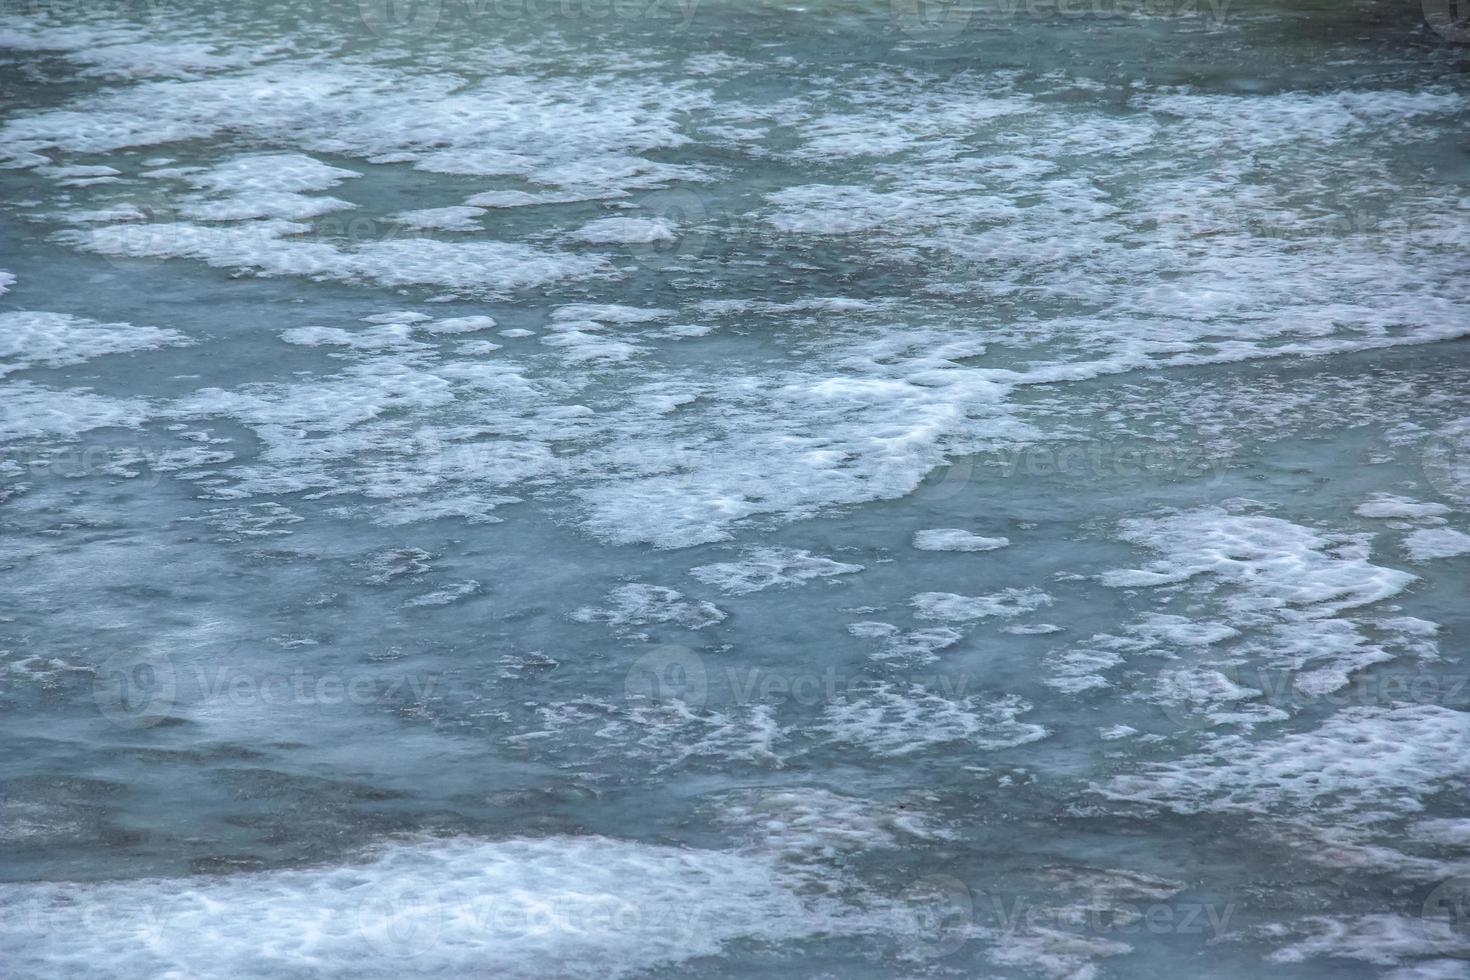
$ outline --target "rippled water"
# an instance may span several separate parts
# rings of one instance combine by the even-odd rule
[[[1466,50],[1451,8],[1217,0],[836,4],[506,0],[216,5],[10,4],[0,17],[0,727],[0,975],[23,977],[1451,977],[1470,977],[1470,616],[1470,389]]]

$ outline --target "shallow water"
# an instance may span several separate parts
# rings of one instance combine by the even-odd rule
[[[0,973],[24,977],[1470,976],[1469,676],[1470,449],[1465,40],[1436,13],[1374,4],[1176,3],[483,3],[197,6],[160,2],[5,7],[0,68],[0,700]]]

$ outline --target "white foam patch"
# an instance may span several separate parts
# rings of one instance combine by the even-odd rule
[[[1140,773],[1115,777],[1100,790],[1111,798],[1154,803],[1182,813],[1233,811],[1258,814],[1311,809],[1314,814],[1335,820],[1367,823],[1422,811],[1421,799],[1448,781],[1466,777],[1470,727],[1463,712],[1429,704],[1390,707],[1353,707],[1342,709],[1314,729],[1259,742],[1237,735],[1220,736],[1200,752],[1174,762],[1157,764]]]
[[[1426,959],[1412,962],[1384,973],[1383,980],[1470,980],[1470,964],[1461,959],[1450,958],[1446,959]]]
[[[501,208],[531,207],[552,204],[574,203],[589,200],[594,200],[603,195],[591,191],[583,192],[529,192],[516,190],[486,192],[472,196],[465,201],[465,205],[482,209]],[[616,193],[604,196],[622,196]]]
[[[615,304],[571,304],[557,307],[552,313],[552,321],[593,321],[604,324],[640,324],[666,318],[670,311],[659,308],[646,308]]]
[[[158,408],[141,399],[111,397],[97,394],[86,388],[57,389],[22,381],[7,383],[0,401],[0,440],[51,438],[74,439],[83,432],[106,427],[137,427],[158,413]]]
[[[16,276],[9,272],[0,269],[0,295],[4,295],[16,281]]]
[[[743,834],[753,849],[777,854],[794,862],[831,861],[847,854],[899,848],[916,841],[947,839],[952,835],[916,806],[887,803],[840,794],[821,787],[804,786],[738,792],[719,798],[716,821]]]
[[[512,978],[624,976],[717,953],[731,941],[771,942],[799,938],[829,926],[764,856],[653,846],[594,836],[490,841],[463,838],[389,845],[361,864],[259,873],[83,884],[59,883],[2,886],[0,932],[10,969],[32,976],[45,975],[63,957],[76,978],[127,975],[232,980],[297,975],[355,977],[391,966],[395,975],[409,977],[484,974]]]
[[[602,366],[617,364],[628,361],[645,350],[641,346],[627,341],[608,337],[596,332],[602,330],[602,325],[589,322],[584,325],[592,329],[580,329],[578,324],[559,323],[554,325],[553,331],[543,336],[540,343],[556,350],[563,360],[571,365],[595,364]]]
[[[469,333],[492,329],[496,326],[496,321],[492,317],[484,315],[471,315],[459,317],[444,318],[420,325],[417,329],[434,334],[456,334]]]
[[[1273,952],[1268,959],[1276,964],[1299,963],[1318,958],[1350,959],[1386,967],[1405,964],[1403,969],[1383,974],[1405,980],[1412,977],[1424,978],[1465,976],[1463,958],[1470,954],[1470,942],[1451,920],[1424,916],[1415,918],[1387,913],[1355,916],[1313,916],[1293,924],[1286,930],[1300,937]]]
[[[1101,634],[1051,659],[1056,674],[1047,682],[1069,692],[1109,686],[1103,672],[1137,655],[1172,656],[1179,648],[1214,646],[1247,634],[1205,663],[1251,664],[1291,672],[1294,689],[1306,696],[1321,696],[1345,686],[1352,672],[1407,652],[1433,659],[1433,642],[1426,645],[1418,631],[1395,629],[1391,623],[1364,618],[1359,611],[1400,594],[1416,577],[1409,573],[1376,565],[1369,560],[1371,535],[1329,533],[1273,517],[1236,511],[1251,509],[1252,501],[1237,501],[1231,508],[1209,507],[1159,518],[1123,521],[1122,538],[1165,556],[1142,568],[1105,572],[1099,579],[1110,588],[1162,589],[1167,596],[1184,591],[1196,604],[1208,597],[1215,605],[1216,621],[1196,612],[1187,617],[1153,612],[1128,625],[1121,635]],[[1236,690],[1206,679],[1196,693],[1213,687],[1223,694]],[[1172,689],[1160,692],[1166,700],[1183,692],[1177,675]],[[1388,636],[1373,633],[1387,626]],[[1204,714],[1221,708],[1200,707]]]
[[[1045,635],[1064,631],[1063,627],[1054,624],[1044,623],[1034,624],[1012,624],[1002,627],[1002,632],[1014,635]]]
[[[536,712],[541,727],[506,738],[509,743],[534,751],[544,750],[566,756],[561,765],[586,767],[591,773],[606,772],[608,766],[626,766],[635,761],[657,773],[698,763],[727,774],[735,767],[781,768],[784,764],[781,745],[789,736],[776,719],[773,703],[728,705],[718,709],[673,699],[654,701],[636,698],[619,701],[584,698],[540,707]]]
[[[483,588],[478,580],[464,580],[417,596],[405,601],[404,606],[412,608],[435,607],[449,605],[467,597],[478,594]]]
[[[1411,498],[1384,492],[1371,494],[1368,500],[1358,506],[1355,511],[1357,515],[1371,518],[1402,519],[1413,520],[1438,517],[1451,512],[1451,508],[1443,504],[1422,502]]]
[[[589,315],[559,317],[527,364],[562,372],[539,389],[547,414],[510,424],[534,454],[555,441],[556,471],[581,527],[605,541],[675,547],[725,540],[755,517],[801,520],[838,507],[907,495],[945,461],[1036,438],[1008,398],[1019,385],[1059,384],[1147,368],[1353,351],[1464,335],[1467,292],[1457,241],[1434,236],[1346,235],[1322,222],[1320,211],[1357,206],[1339,193],[1350,182],[1385,207],[1389,230],[1437,214],[1453,232],[1464,212],[1463,195],[1401,172],[1395,158],[1442,138],[1466,100],[1441,89],[1210,96],[1142,84],[1130,89],[1130,114],[1078,82],[1047,81],[1047,98],[1023,94],[1014,72],[967,72],[939,84],[883,68],[852,81],[835,105],[825,85],[746,105],[697,77],[677,81],[617,55],[606,73],[546,73],[529,53],[488,46],[471,59],[417,61],[409,86],[401,64],[373,64],[356,55],[247,64],[208,77],[140,82],[85,92],[58,108],[27,110],[0,126],[0,153],[19,166],[96,166],[91,155],[161,144],[181,160],[214,143],[268,146],[283,154],[429,171],[463,187],[463,208],[524,207],[525,242],[345,241],[322,237],[280,199],[235,222],[162,221],[109,184],[60,202],[67,243],[111,254],[193,259],[221,268],[488,297],[621,275],[598,249],[556,249],[587,222],[554,204],[625,197],[715,175],[710,167],[658,163],[648,157],[701,140],[709,160],[736,149],[780,158],[805,184],[773,187],[751,210],[752,227],[794,234],[849,235],[839,246],[879,263],[896,260],[929,296],[1026,302],[1037,317],[1004,325],[867,298],[700,300],[690,321],[647,333]],[[703,359],[697,369],[660,362],[665,340],[739,324],[770,316],[769,342],[792,357]],[[1239,163],[1267,144],[1286,172],[1314,174],[1313,182],[1265,180]],[[589,417],[551,417],[590,373],[604,386]],[[644,397],[676,385],[693,393],[676,410],[650,409]],[[152,181],[162,189],[218,173],[184,164]],[[455,487],[457,500],[495,484],[478,471]],[[715,256],[689,255],[694,283],[707,284]],[[842,159],[841,176],[803,178],[817,160]],[[477,365],[455,365],[459,399]],[[1289,234],[1258,234],[1263,215]],[[1199,158],[1228,161],[1203,174]]]
[[[956,645],[965,637],[963,633],[951,627],[936,627],[907,631],[903,631],[889,623],[865,621],[848,625],[848,632],[855,637],[882,640],[880,648],[871,655],[870,659],[880,662],[900,664],[906,666],[920,666],[939,660],[939,653]]]
[[[127,225],[81,228],[59,233],[59,239],[82,250],[135,258],[189,258],[217,267],[237,269],[263,276],[293,276],[373,283],[384,287],[436,286],[454,288],[467,295],[492,296],[569,279],[602,275],[609,270],[604,260],[595,256],[580,256],[518,243],[476,241],[453,243],[421,238],[368,241],[352,247],[295,238],[313,230],[307,225],[278,218],[224,226],[213,226],[179,222],[151,224],[144,234]]]
[[[611,367],[630,360],[646,351],[643,345],[621,337],[608,336],[607,330],[614,329],[624,335],[638,331],[639,325],[666,317],[669,311],[617,305],[573,304],[553,309],[547,333],[541,339],[541,343],[556,350],[564,361],[575,366],[594,364],[599,367]]]
[[[176,331],[124,323],[103,323],[66,314],[28,311],[14,312],[0,312],[0,375],[35,366],[54,367],[78,364],[103,355],[185,345],[193,341]]]
[[[416,311],[390,311],[362,317],[360,321],[375,324],[419,324],[432,320],[429,315]]]
[[[560,197],[614,197],[676,179],[703,179],[700,169],[651,162],[635,154],[685,142],[676,125],[678,116],[709,102],[709,95],[692,84],[649,78],[609,77],[596,86],[586,86],[583,79],[502,69],[475,83],[449,72],[419,71],[409,87],[398,70],[344,59],[328,62],[316,58],[311,64],[282,61],[197,80],[145,82],[81,97],[66,108],[36,113],[0,126],[0,147],[23,160],[47,150],[95,153],[188,140],[210,140],[228,131],[238,138],[304,151],[349,154],[371,160],[411,163],[417,168],[444,174],[515,175],[549,186]],[[514,66],[518,60],[508,54],[500,64]]]
[[[583,606],[573,611],[570,617],[579,622],[603,622],[616,629],[653,624],[672,624],[693,630],[698,630],[723,621],[727,615],[712,603],[687,599],[676,590],[642,583],[631,583],[616,588],[607,594],[607,605],[602,607]]]
[[[1405,549],[1411,559],[1417,561],[1422,561],[1463,556],[1470,553],[1470,534],[1451,528],[1421,528],[1410,533],[1404,540]]]
[[[795,155],[804,160],[815,162],[862,157],[887,157],[926,143],[954,139],[992,122],[1004,119],[1014,125],[1014,117],[1032,111],[1035,107],[1028,97],[1011,94],[983,94],[967,91],[962,95],[941,85],[913,102],[890,104],[884,112],[829,113],[805,123],[801,128],[802,145]]]
[[[195,186],[220,195],[243,196],[259,192],[299,193],[325,190],[361,176],[358,172],[326,164],[303,153],[244,154],[215,165],[206,171],[192,173],[187,180]]]
[[[780,232],[807,235],[849,235],[897,227],[913,226],[919,220],[931,228],[950,221],[964,224],[981,221],[1002,221],[1014,215],[1014,209],[1000,198],[983,196],[937,200],[923,195],[900,191],[881,192],[858,185],[806,185],[772,193],[767,199],[777,208],[766,220]]]
[[[946,696],[915,684],[884,683],[860,692],[849,692],[826,709],[819,724],[810,729],[832,743],[859,747],[878,756],[891,757],[903,756],[945,745],[957,745],[984,750],[1008,748],[1039,740],[1051,734],[1045,727],[1016,720],[1018,716],[1032,709],[1029,703],[1013,695],[987,701],[977,696]]]
[[[779,548],[754,548],[747,551],[742,561],[711,564],[692,568],[689,573],[692,577],[718,588],[728,594],[742,595],[777,587],[788,587],[819,579],[852,574],[863,571],[864,565],[844,563],[813,555],[809,551]]]
[[[916,531],[913,536],[913,547],[919,550],[932,551],[954,551],[973,552],[994,550],[1006,547],[1011,543],[1006,537],[984,537],[962,529],[945,528]]]
[[[1002,966],[1037,972],[1056,980],[1091,980],[1097,976],[1096,960],[1129,953],[1134,947],[1119,941],[1075,931],[1034,926],[1022,932],[1005,932],[998,937],[995,947],[986,954],[992,961]]]
[[[68,213],[70,221],[91,224],[106,221],[148,221],[142,228],[123,228],[123,232],[139,239],[158,238],[167,234],[152,225],[164,226],[180,218],[235,222],[264,218],[299,220],[355,206],[337,198],[307,196],[307,192],[324,190],[361,175],[357,172],[328,165],[302,153],[267,153],[236,156],[208,168],[196,167],[152,171],[144,176],[181,178],[200,192],[171,195],[160,192],[140,199],[147,206],[131,217],[124,212],[139,203],[128,199],[117,203],[111,216],[107,210]]]
[[[350,331],[339,328],[315,326],[290,329],[282,333],[281,337],[285,342],[301,346],[340,346],[362,351],[408,350],[421,349],[428,346],[413,340],[411,326],[395,323],[385,323],[366,330]]]
[[[478,231],[483,229],[478,219],[486,213],[484,209],[467,206],[450,206],[440,208],[424,209],[402,212],[392,216],[392,220],[413,228],[452,231]]]
[[[596,244],[649,244],[676,241],[678,236],[678,225],[664,217],[648,218],[629,215],[604,218],[590,222],[575,231],[572,236],[584,242]]]
[[[94,23],[57,26],[19,18],[7,18],[0,30],[0,46],[16,50],[55,52],[86,67],[81,76],[128,79],[144,77],[191,78],[214,72],[242,67],[265,59],[280,46],[254,48],[225,46],[220,42],[186,40],[175,36],[166,42],[157,40],[156,25],[134,26],[123,22],[102,20]]]
[[[1470,818],[1439,818],[1415,821],[1408,829],[1409,836],[1416,841],[1425,841],[1461,851],[1470,850]]]
[[[989,595],[967,596],[950,593],[931,592],[916,594],[910,601],[922,618],[962,621],[995,617],[1010,618],[1034,611],[1053,602],[1052,598],[1039,588],[1011,588]]]
[[[1455,112],[1465,104],[1464,96],[1448,92],[1386,90],[1382,91],[1344,91],[1315,94],[1287,92],[1264,99],[1245,96],[1189,94],[1164,94],[1147,96],[1139,100],[1146,109],[1170,117],[1189,130],[1191,138],[1199,144],[1255,151],[1285,144],[1332,143],[1349,136],[1415,118]]]

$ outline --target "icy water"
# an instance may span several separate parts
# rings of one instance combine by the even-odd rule
[[[1470,978],[1470,447],[1468,41],[1448,6],[1207,0],[876,4],[554,0],[112,5],[80,2],[6,6],[0,32],[0,974],[7,978],[1114,977]]]

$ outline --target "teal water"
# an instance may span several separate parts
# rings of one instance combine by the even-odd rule
[[[0,975],[20,977],[1395,977],[1467,977],[1470,491],[1465,38],[1435,5],[1241,3],[463,3],[208,6],[159,2],[6,6],[0,24],[0,807]]]

